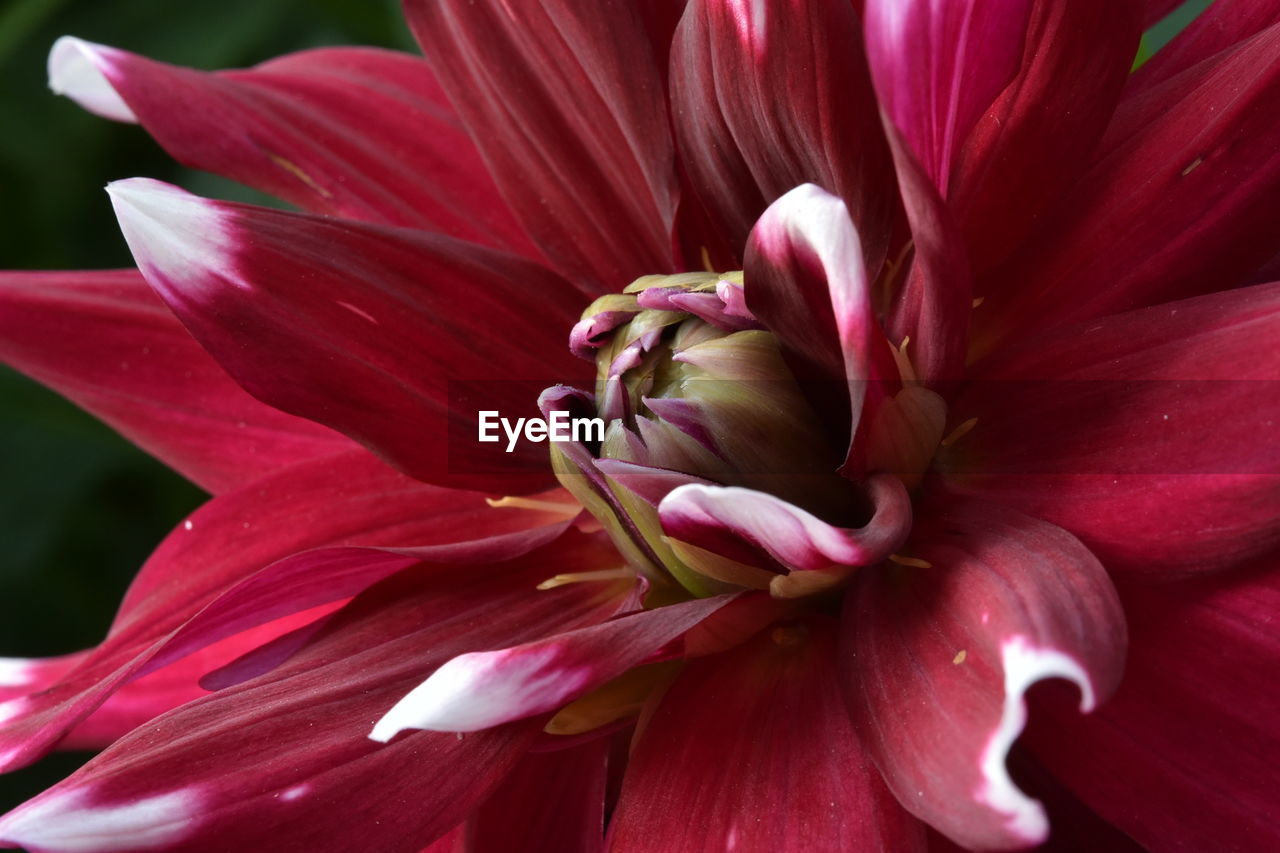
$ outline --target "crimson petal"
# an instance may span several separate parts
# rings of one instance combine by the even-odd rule
[[[293,463],[338,452],[353,445],[338,434],[264,405],[247,394],[198,345],[134,270],[89,272],[20,272],[0,274],[0,359],[72,400],[202,487],[218,493]]]
[[[861,47],[861,32],[852,5],[840,2],[744,4],[727,0],[693,0],[677,30],[672,57],[672,107],[682,160],[695,192],[723,235],[740,256],[752,225],[768,205],[799,184],[814,183],[844,199],[861,238],[868,271],[875,276],[887,252],[895,204],[891,161],[880,127],[879,113]]]
[[[446,485],[504,492],[529,491],[553,485],[543,448],[525,441],[511,454],[476,442],[478,409],[495,410],[506,416],[534,414],[537,392],[551,380],[581,376],[590,369],[568,352],[564,340],[583,304],[577,290],[551,272],[519,258],[441,236],[201,199],[159,182],[133,178],[110,187],[123,230],[143,274],[223,367],[256,397],[294,414],[318,420],[360,441],[413,476]],[[451,380],[466,380],[471,393],[452,399]]]
[[[953,163],[975,124],[1019,70],[1032,0],[958,0],[949,3],[932,0],[866,0],[864,18],[869,63],[882,105],[939,191],[946,197]]]
[[[975,382],[951,404],[956,420],[978,419],[972,431],[939,454],[939,467],[953,490],[1014,506],[1073,531],[1114,571],[1170,575],[1226,569],[1280,543],[1274,512],[1280,496],[1280,447],[1275,438],[1280,415],[1280,357],[1274,344],[1280,332],[1280,282],[1232,291],[1137,311],[1062,330],[1008,350],[975,369]]]
[[[1024,247],[984,283],[985,302],[975,315],[982,352],[989,352],[1000,338],[1026,337],[1047,328],[1216,290],[1239,283],[1280,250],[1274,222],[1274,200],[1280,189],[1280,151],[1273,142],[1280,129],[1280,28],[1278,24],[1138,100],[1134,107],[1150,120],[1131,122],[1122,107],[1101,146],[1102,156]]]
[[[507,533],[512,554],[540,545],[563,528],[563,517],[528,511],[491,509],[481,495],[430,487],[400,475],[358,450],[296,466],[215,499],[188,518],[163,542],[137,576],[106,639],[60,679],[35,694],[8,700],[0,714],[0,766],[19,766],[39,756],[145,666],[157,667],[166,644],[192,617],[275,561],[303,550],[337,544],[378,545],[412,543],[423,546],[472,541],[480,556],[493,557],[491,542]],[[327,590],[329,597],[303,601],[314,589],[298,582],[282,608],[278,606],[289,591],[267,583],[265,591],[276,593],[256,609],[230,609],[231,618],[219,621],[189,641],[187,653],[236,632],[357,591]],[[332,587],[332,575],[319,573],[317,579]],[[415,561],[401,556],[397,569]],[[168,661],[178,653],[169,649]]]
[[[1280,21],[1280,3],[1275,0],[1215,0],[1168,44],[1163,47],[1134,73],[1125,90],[1126,99],[1135,97],[1154,86],[1167,80],[1224,50],[1231,48]]]
[[[534,639],[553,631],[591,625],[615,613],[619,599],[615,584],[574,584],[538,593],[533,586],[573,555],[555,546],[520,560],[448,574],[430,566],[393,577],[354,600],[315,643],[270,675],[192,702],[122,739],[72,777],[0,819],[0,844],[21,845],[45,853],[108,849],[209,851],[274,849],[284,837],[294,849],[333,848],[415,852],[459,823],[500,781],[541,727],[533,723],[456,738],[453,734],[417,733],[388,746],[373,745],[364,735],[379,710],[412,685],[420,671],[468,649]]]
[[[836,664],[834,631],[829,623],[816,619],[764,634],[727,653],[692,661],[664,696],[636,741],[609,837],[609,851],[821,850],[825,851],[924,850],[923,827],[902,811],[869,765],[853,731],[837,685],[829,675]],[[707,768],[715,768],[714,781],[708,785]]]
[[[250,69],[210,73],[169,65],[113,48],[65,36],[54,45],[49,58],[50,87],[102,116],[141,123],[174,158],[191,167],[221,174],[312,211],[379,223],[423,228],[537,257],[537,252],[506,206],[428,66],[419,58],[390,51],[359,48],[328,48],[287,55]]]
[[[1047,767],[1097,812],[1152,850],[1177,848],[1246,851],[1270,848],[1280,832],[1280,810],[1272,793],[1280,752],[1276,723],[1280,714],[1280,653],[1273,621],[1280,607],[1280,574],[1274,553],[1249,571],[1177,584],[1121,589],[1130,618],[1131,652],[1124,681],[1114,700],[1089,719],[1067,718],[1048,695],[1036,712],[1047,725],[1029,727],[1028,744]]]
[[[1081,689],[1081,710],[1090,711],[1112,693],[1120,681],[1125,651],[1125,620],[1116,593],[1100,563],[1076,540],[1060,528],[994,505],[959,503],[921,524],[908,548],[912,557],[931,565],[927,568],[890,565],[861,573],[847,600],[843,660],[850,702],[869,751],[903,807],[965,847],[985,849],[1017,848],[1044,842],[1049,830],[1042,806],[1022,793],[1010,778],[1004,761],[1026,720],[1025,691],[1042,678],[1068,677]]]
[[[672,271],[671,234],[676,198],[674,159],[661,78],[642,14],[632,4],[594,0],[530,0],[516,4],[495,0],[405,0],[404,9],[414,34],[481,151],[498,186],[525,227],[559,271],[597,293],[613,292],[641,275]]]

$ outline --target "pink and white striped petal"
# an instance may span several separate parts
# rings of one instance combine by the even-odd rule
[[[384,744],[405,729],[458,732],[474,732],[554,710],[612,678],[644,662],[733,599],[732,594],[676,604],[626,616],[598,625],[520,646],[492,651],[470,653],[450,660],[390,709],[378,722],[369,737]]]
[[[426,62],[408,54],[364,48],[325,48],[286,55],[246,70],[204,72],[158,62],[129,52],[65,36],[56,42],[48,58],[51,89],[106,118],[141,123],[170,155],[187,166],[220,174],[284,199],[305,210],[372,222],[436,231],[536,258],[541,257],[512,215]]]
[[[525,493],[554,485],[543,447],[524,441],[509,455],[497,445],[475,442],[477,410],[497,410],[509,417],[536,414],[536,394],[553,381],[583,378],[591,369],[568,352],[563,341],[585,301],[577,289],[550,271],[514,256],[437,235],[203,199],[157,181],[133,179],[109,187],[123,231],[142,272],[202,345],[254,396],[282,410],[323,423],[350,436],[420,480],[502,493]]]
[[[951,501],[943,511],[926,515],[905,550],[919,565],[887,565],[860,573],[846,600],[842,662],[849,703],[865,745],[903,807],[962,846],[980,849],[1014,849],[1042,843],[1050,834],[1045,811],[1014,784],[1005,765],[1008,751],[1026,723],[1025,691],[1043,679],[1066,678],[1080,688],[1080,710],[1090,711],[1112,694],[1120,682],[1126,647],[1125,618],[1115,591],[1102,566],[1078,541],[1061,529],[1000,506]]]
[[[867,399],[873,405],[881,391],[878,380],[897,377],[885,371],[889,349],[873,313],[859,236],[843,201],[815,185],[806,184],[791,190],[772,204],[753,228],[747,248],[744,271],[744,291],[747,307],[778,339],[790,367],[817,410],[826,417],[835,438],[851,445]]]

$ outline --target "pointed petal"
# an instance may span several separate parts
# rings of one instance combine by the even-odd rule
[[[1076,540],[1060,528],[1000,507],[973,503],[952,505],[920,526],[908,547],[911,556],[931,564],[930,569],[889,565],[862,573],[847,601],[843,661],[851,706],[868,749],[902,806],[964,847],[984,849],[1019,848],[1043,842],[1050,831],[1041,805],[1024,794],[1010,778],[1004,760],[1026,721],[1025,691],[1043,678],[1068,678],[1081,689],[1080,710],[1089,711],[1108,698],[1119,683],[1125,654],[1125,624],[1120,602],[1100,563]]]
[[[858,743],[831,672],[836,664],[834,631],[828,623],[816,620],[767,632],[729,652],[691,662],[667,692],[636,742],[611,828],[609,849],[618,853],[655,850],[822,850],[827,851],[924,850],[923,826],[906,815],[888,793]]]
[[[611,738],[599,737],[580,745],[551,752],[531,752],[525,755],[495,792],[470,818],[467,827],[468,853],[509,853],[515,849],[529,853],[599,853],[603,847],[607,766]]]
[[[785,194],[770,206],[752,231],[745,260],[744,290],[749,310],[777,336],[790,367],[818,411],[824,414],[834,433],[851,444],[868,392],[868,381],[883,378],[877,360],[885,344],[872,310],[860,242],[844,202],[814,185],[803,185]]]
[[[456,732],[473,732],[554,710],[641,663],[733,599],[730,595],[678,603],[624,617],[571,633],[555,635],[524,646],[484,652],[475,652],[451,659],[382,716],[369,737],[385,743],[402,731],[413,729]]]
[[[516,562],[445,574],[430,567],[397,575],[353,601],[320,639],[283,668],[270,675],[192,702],[122,739],[70,778],[0,820],[0,843],[20,844],[51,853],[119,849],[222,851],[229,849],[371,849],[412,853],[448,831],[493,790],[540,729],[540,721],[457,738],[453,734],[417,733],[384,747],[364,737],[378,710],[412,685],[421,670],[471,648],[528,641],[552,632],[596,623],[617,611],[617,590],[609,585],[574,584],[538,593],[533,586],[570,555],[554,547]]]
[[[204,488],[218,493],[296,462],[342,451],[352,445],[338,434],[264,405],[246,394],[192,338],[134,270],[90,272],[20,272],[0,274],[0,360],[68,397]]]
[[[357,450],[346,456],[333,457],[294,467],[216,499],[189,517],[162,543],[135,579],[107,638],[53,686],[4,705],[4,725],[0,733],[0,766],[24,765],[48,750],[63,734],[147,665],[158,666],[167,642],[194,617],[229,590],[274,592],[259,603],[241,598],[226,602],[225,618],[214,620],[216,609],[207,614],[204,632],[188,631],[188,653],[237,632],[327,601],[339,600],[358,591],[334,583],[335,574],[317,573],[324,590],[295,582],[292,592],[270,582],[297,567],[287,563],[253,584],[245,584],[262,569],[300,551],[340,543],[369,545],[412,543],[423,546],[473,541],[480,557],[493,557],[486,543],[507,533],[525,542],[511,541],[515,553],[541,544],[546,533],[556,534],[564,522],[536,512],[490,509],[482,495],[429,487],[404,477]],[[390,571],[415,562],[415,558],[400,556]],[[168,660],[175,660],[176,650],[168,650]],[[366,573],[367,585],[378,575]]]
[[[1124,682],[1114,700],[1088,719],[1069,718],[1049,695],[1037,710],[1045,724],[1028,730],[1028,744],[1049,769],[1091,806],[1150,850],[1174,848],[1236,850],[1266,849],[1280,832],[1280,812],[1270,791],[1280,753],[1280,740],[1275,723],[1280,710],[1280,681],[1263,675],[1280,670],[1280,648],[1273,626],[1280,599],[1280,574],[1273,554],[1251,571],[1191,582],[1121,590],[1131,627],[1131,651]]]
[[[1277,282],[1118,315],[1046,335],[992,359],[965,393],[951,402],[955,422],[978,418],[973,430],[939,454],[939,467],[954,490],[1013,506],[1064,527],[1080,537],[1111,571],[1150,573],[1164,576],[1225,569],[1273,548],[1280,540],[1274,520],[1280,493],[1280,457],[1275,428],[1280,421],[1280,359],[1274,343],[1280,332],[1280,286]]]
[[[880,129],[879,112],[861,48],[861,32],[853,6],[847,3],[744,4],[730,0],[694,0],[683,18],[673,48],[672,108],[682,159],[692,186],[717,227],[740,257],[751,227],[768,205],[799,184],[814,183],[845,200],[862,241],[867,267],[873,276],[883,263],[893,222],[895,198],[889,153]]]
[[[118,119],[124,114],[141,123],[173,157],[188,166],[220,174],[286,200],[308,211],[385,224],[416,227],[539,257],[500,195],[425,61],[407,54],[363,48],[326,48],[287,55],[250,69],[208,73],[161,63],[121,50],[66,36],[53,45],[49,62],[51,87],[95,113]]]
[[[641,275],[672,271],[671,235],[676,193],[673,153],[662,83],[642,17],[633,4],[602,4],[593,0],[538,0],[516,4],[492,0],[404,0],[405,12],[417,39],[483,155],[501,191],[529,233],[560,272],[596,293],[614,292]]]
[[[1041,0],[1034,5],[1026,38],[1029,46],[1018,74],[976,125],[958,160],[950,197],[957,220],[963,224],[974,267],[980,274],[1007,256],[1064,193],[1068,192],[1087,168],[1126,83],[1141,34],[1141,3],[1136,0],[1076,0],[1068,3]]]
[[[982,352],[989,352],[998,338],[1028,337],[1049,327],[1218,290],[1240,283],[1280,250],[1274,225],[1274,199],[1280,190],[1280,150],[1273,144],[1280,126],[1280,24],[1215,58],[1208,68],[1197,68],[1190,86],[1180,76],[1138,104],[1149,118],[1118,145],[1109,141],[1115,125],[1129,125],[1121,111],[1094,165],[1021,250],[983,283],[984,304],[975,315]]]
[[[869,62],[881,103],[932,181],[945,197],[953,162],[975,124],[1019,70],[1032,0],[957,0],[951,3],[934,0],[866,0],[864,18]]]
[[[127,240],[149,282],[228,372],[255,396],[293,414],[316,419],[362,442],[413,476],[432,482],[511,493],[551,486],[544,448],[522,441],[513,454],[476,442],[478,410],[495,410],[509,417],[534,414],[537,392],[552,380],[579,376],[590,369],[569,353],[564,341],[582,305],[576,289],[550,272],[517,258],[434,235],[205,200],[159,182],[137,179],[112,184],[111,193]],[[451,400],[451,381],[466,380],[465,400]]]

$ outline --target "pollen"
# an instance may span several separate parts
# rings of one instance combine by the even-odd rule
[[[543,591],[574,583],[604,581],[634,578],[636,574],[635,570],[629,567],[573,573],[558,574],[538,584],[536,588]]]
[[[957,653],[953,659],[953,664],[958,665],[963,664],[967,656],[967,650],[962,649]]]
[[[581,509],[577,504],[565,502],[512,496],[507,496],[499,499],[486,498],[486,503],[493,508],[508,508],[533,510],[566,515],[574,515]]]
[[[891,554],[887,559],[891,562],[905,566],[924,569],[929,569],[933,568],[933,564],[923,559],[910,557],[897,554]]]

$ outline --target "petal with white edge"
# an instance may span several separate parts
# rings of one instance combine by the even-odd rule
[[[120,122],[137,123],[137,117],[109,82],[102,69],[115,51],[111,48],[69,36],[63,36],[56,41],[48,58],[48,86],[54,93],[68,97],[93,114]]]
[[[193,828],[188,820],[199,810],[199,792],[188,788],[113,805],[98,805],[90,802],[86,791],[53,792],[30,803],[0,820],[0,842],[19,844],[42,853],[105,853],[109,851],[137,851],[174,844]]]

